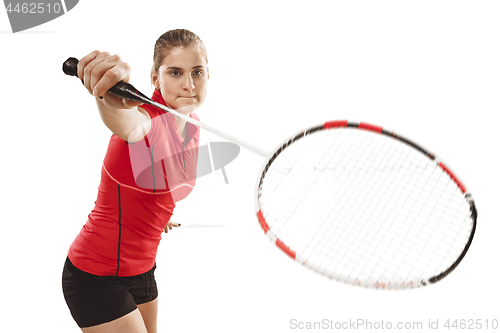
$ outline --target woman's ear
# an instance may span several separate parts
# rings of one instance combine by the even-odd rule
[[[159,81],[159,79],[156,71],[153,67],[151,70],[150,78],[151,76],[151,84],[156,88],[154,89],[160,90]]]

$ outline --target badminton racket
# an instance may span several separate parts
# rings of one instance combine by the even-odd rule
[[[287,139],[272,152],[266,152],[234,137],[152,101],[128,83],[120,82],[108,91],[119,97],[152,105],[205,129],[266,158],[258,178],[255,190],[255,208],[258,221],[268,238],[289,257],[298,263],[327,278],[355,286],[379,289],[410,289],[432,284],[444,278],[457,267],[470,247],[476,227],[477,213],[473,198],[457,175],[439,157],[412,141],[390,130],[370,124],[346,121],[331,121],[303,130]],[[78,59],[70,58],[63,65],[64,73],[76,76]]]

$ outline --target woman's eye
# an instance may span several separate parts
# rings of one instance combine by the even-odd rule
[[[196,71],[192,73],[196,76],[202,76],[203,75],[203,71],[199,70]]]
[[[172,71],[169,73],[173,76],[179,76],[182,74],[180,72],[176,71]]]

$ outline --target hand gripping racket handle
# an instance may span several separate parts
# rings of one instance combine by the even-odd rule
[[[143,94],[130,84],[121,81],[107,91],[120,98],[137,102],[149,104],[149,98]],[[78,77],[77,68],[79,60],[70,56],[63,64],[63,72],[67,75],[74,76]]]

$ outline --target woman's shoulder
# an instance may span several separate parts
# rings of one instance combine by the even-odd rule
[[[146,113],[149,117],[151,119],[161,114],[158,111],[159,109],[150,105],[146,104],[141,104],[143,105],[138,106],[138,110],[142,113],[146,115]]]

